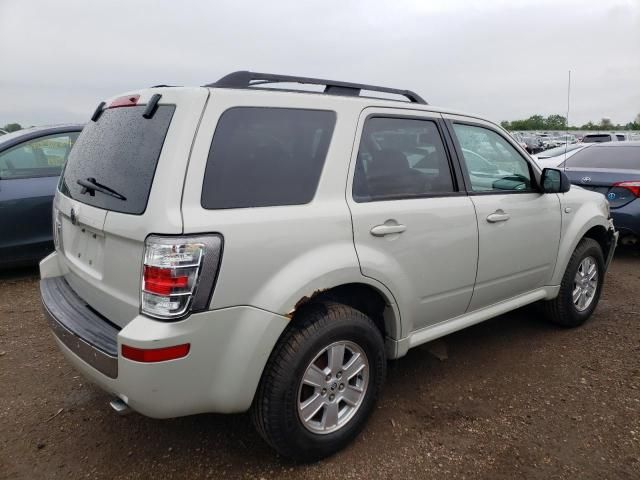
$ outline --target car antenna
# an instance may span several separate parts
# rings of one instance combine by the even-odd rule
[[[568,146],[569,125],[570,103],[570,98],[571,76],[571,69],[568,72],[568,77],[567,100],[567,106],[566,125],[565,148],[563,166],[564,164],[564,171],[566,171],[567,154]]]

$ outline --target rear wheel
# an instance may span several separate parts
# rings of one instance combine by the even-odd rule
[[[371,319],[359,311],[345,305],[334,303],[320,303],[307,306],[300,314],[303,319],[287,331],[273,352],[265,369],[252,410],[253,423],[265,440],[281,454],[297,460],[312,461],[328,456],[343,448],[360,432],[373,408],[385,377],[386,361],[382,335]]]
[[[555,299],[542,303],[546,315],[549,320],[563,327],[576,327],[582,325],[591,315],[597,306],[601,293],[604,277],[604,257],[601,247],[594,239],[584,238],[577,246],[570,260],[561,283],[561,287],[558,295]]]

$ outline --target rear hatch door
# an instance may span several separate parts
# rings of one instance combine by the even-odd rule
[[[67,281],[75,292],[93,309],[122,328],[139,313],[140,301],[141,266],[145,239],[149,234],[180,234],[183,228],[180,206],[183,185],[192,143],[209,94],[206,88],[159,88],[135,92],[106,101],[101,113],[85,127],[72,150],[62,175],[56,196],[54,213],[56,245]],[[155,107],[149,106],[155,102],[154,95],[161,95]]]

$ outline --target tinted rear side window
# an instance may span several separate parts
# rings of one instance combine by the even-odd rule
[[[213,139],[206,166],[201,199],[202,206],[207,209],[221,209],[305,204],[311,201],[316,191],[335,123],[335,113],[327,111],[275,108],[239,107],[225,111],[219,120]]]
[[[583,137],[583,143],[598,143],[611,141],[611,135],[605,134],[601,135],[587,135]]]
[[[61,192],[81,202],[103,209],[130,214],[140,214],[145,211],[157,164],[171,120],[176,106],[168,105],[159,106],[153,117],[149,119],[143,117],[146,106],[123,107],[105,110],[96,122],[88,122],[70,153],[60,186]],[[82,193],[84,188],[76,182],[90,178],[126,198],[124,200],[96,191],[92,197],[89,192]]]
[[[593,146],[582,150],[571,157],[565,163],[566,168],[582,168],[625,169],[640,170],[640,146]]]

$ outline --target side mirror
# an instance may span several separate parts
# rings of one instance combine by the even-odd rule
[[[557,169],[545,168],[542,173],[541,180],[542,189],[543,193],[564,193],[569,191],[571,184],[569,179],[563,171]]]

